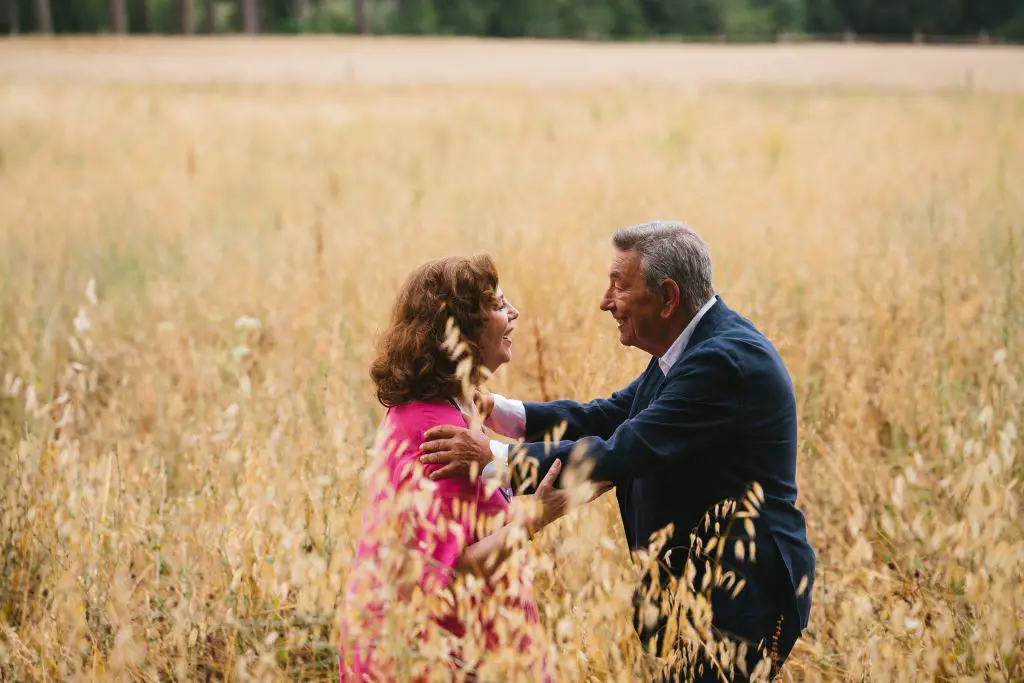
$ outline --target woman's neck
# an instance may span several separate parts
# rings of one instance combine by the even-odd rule
[[[446,397],[446,400],[459,410],[466,420],[468,424],[472,425],[474,421],[479,417],[475,402],[460,394]]]

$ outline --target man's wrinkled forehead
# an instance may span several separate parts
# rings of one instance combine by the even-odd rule
[[[640,275],[641,267],[639,256],[634,250],[627,251],[615,250],[609,266],[609,279],[625,282],[631,282]]]

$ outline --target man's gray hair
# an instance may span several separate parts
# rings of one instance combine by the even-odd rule
[[[683,307],[694,315],[715,293],[712,280],[712,265],[709,248],[696,232],[682,222],[657,220],[620,229],[612,237],[613,246],[621,251],[637,251],[649,291],[653,291],[666,280],[674,280],[680,289]]]

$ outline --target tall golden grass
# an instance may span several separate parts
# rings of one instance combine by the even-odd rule
[[[799,498],[820,560],[811,624],[785,669],[785,680],[1022,680],[1024,673],[1024,543],[1019,429],[1024,405],[1024,97],[1012,94],[740,88],[690,91],[654,87],[388,86],[81,85],[8,80],[0,89],[0,680],[324,680],[337,676],[337,623],[358,533],[366,472],[380,415],[366,372],[375,333],[385,321],[397,285],[413,265],[435,255],[487,251],[498,263],[504,290],[522,313],[513,362],[489,383],[507,396],[592,398],[623,386],[645,366],[644,354],[619,347],[612,322],[597,309],[614,228],[656,217],[686,219],[712,247],[719,293],[776,341],[795,381],[800,411]],[[545,647],[561,680],[634,680],[644,663],[627,621],[633,575],[612,497],[605,496],[543,531],[524,556],[535,568]]]

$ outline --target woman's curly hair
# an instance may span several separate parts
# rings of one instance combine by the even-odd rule
[[[497,304],[498,272],[491,258],[484,254],[470,257],[450,256],[429,261],[416,268],[405,281],[394,304],[391,322],[378,341],[377,352],[370,371],[378,399],[386,407],[417,401],[431,401],[458,397],[462,392],[462,385],[456,374],[456,362],[444,347],[448,319],[453,318],[472,357],[475,372],[481,365],[479,344],[488,313]]]

